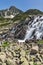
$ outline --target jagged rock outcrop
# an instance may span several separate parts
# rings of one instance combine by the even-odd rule
[[[20,10],[14,6],[12,6],[9,8],[4,10],[0,10],[0,16],[4,17],[5,18],[10,18],[13,17],[11,18],[15,17],[15,15],[23,13],[24,12]]]

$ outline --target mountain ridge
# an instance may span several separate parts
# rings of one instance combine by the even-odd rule
[[[11,15],[16,16],[16,15],[24,13],[24,14],[31,15],[37,15],[38,14],[43,15],[43,11],[41,11],[37,9],[29,9],[26,11],[25,12],[21,10],[14,6],[11,6],[8,8],[0,10],[0,16],[4,16],[2,17],[6,16],[10,16]]]
[[[25,12],[26,13],[32,15],[33,14],[37,15],[38,14],[43,14],[43,11],[36,9],[30,9]]]
[[[22,11],[14,6],[12,6],[7,9],[0,10],[0,16],[5,17],[3,16],[7,16],[14,15],[14,16],[23,12],[24,11]]]

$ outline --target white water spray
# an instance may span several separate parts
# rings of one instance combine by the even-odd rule
[[[32,35],[35,29],[35,32],[33,36],[35,35],[36,37],[36,39],[41,39],[42,37],[40,36],[43,36],[43,16],[40,17],[39,15],[38,17],[34,18],[33,22],[31,23],[31,21],[29,22],[32,24],[29,25],[28,23],[28,28],[26,32],[26,34],[24,40],[18,40],[18,42],[25,42],[25,40],[27,40],[28,38],[28,40],[32,38]]]

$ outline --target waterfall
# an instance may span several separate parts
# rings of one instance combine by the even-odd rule
[[[32,23],[31,22],[31,21],[29,22],[32,24],[29,25],[28,23],[28,28],[26,32],[26,34],[24,40],[18,40],[18,42],[26,42],[24,41],[28,39],[29,40],[33,37],[34,37],[35,34],[36,38],[37,39],[41,39],[43,35],[43,16],[39,17],[41,16],[36,16],[38,17],[35,17]],[[34,35],[33,33],[35,31]],[[33,35],[32,35],[32,34],[33,34]]]

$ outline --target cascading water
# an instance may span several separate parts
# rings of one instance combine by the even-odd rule
[[[28,28],[26,32],[26,34],[24,40],[18,40],[18,42],[25,42],[25,40],[27,40],[27,39],[29,40],[31,39],[34,38],[35,35],[36,39],[42,39],[43,36],[43,16],[40,17],[40,16],[38,16],[34,18],[33,22],[31,23],[31,21],[30,22],[31,24],[28,23]],[[34,31],[35,31],[35,32]],[[34,33],[34,34],[33,34]]]

